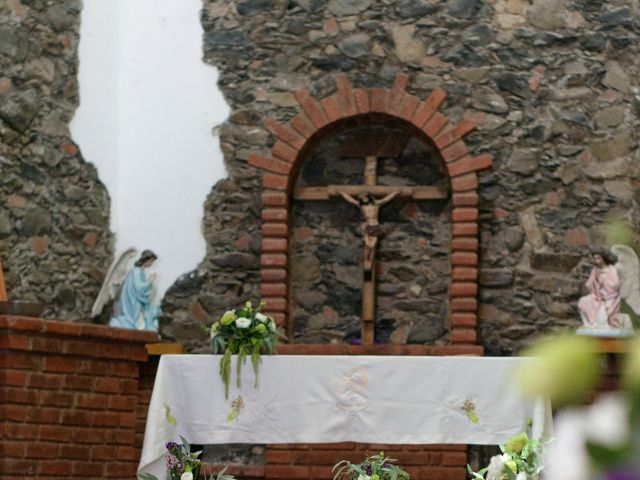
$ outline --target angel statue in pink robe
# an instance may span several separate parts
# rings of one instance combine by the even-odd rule
[[[581,334],[604,336],[624,336],[634,334],[629,315],[620,312],[621,302],[624,298],[635,311],[634,304],[638,301],[639,293],[639,286],[638,281],[640,277],[638,258],[635,253],[630,247],[622,245],[614,245],[611,252],[604,250],[594,251],[591,256],[594,267],[591,271],[585,286],[589,293],[585,296],[581,297],[578,303],[578,308],[584,325],[577,332]]]

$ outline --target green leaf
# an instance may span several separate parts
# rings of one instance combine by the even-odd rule
[[[170,407],[167,405],[165,405],[165,416],[168,423],[172,425],[177,425],[177,419],[172,415]]]
[[[479,419],[475,411],[471,410],[466,412],[467,414],[467,416],[472,423],[477,424],[479,423]]]
[[[608,447],[587,441],[586,444],[586,448],[591,460],[595,462],[598,467],[605,467],[620,464],[632,459],[633,455],[631,445],[628,444],[622,445],[618,448],[614,448]]]
[[[143,473],[138,473],[137,475],[140,480],[159,480],[156,476],[149,473]]]
[[[179,435],[180,438],[184,449],[187,455],[189,455],[191,452],[191,448],[189,443],[183,436]]]

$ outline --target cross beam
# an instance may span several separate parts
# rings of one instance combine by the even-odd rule
[[[402,187],[380,186],[372,186],[348,185],[342,186],[334,185],[330,185],[326,187],[299,187],[295,189],[293,197],[297,200],[316,201],[328,200],[332,197],[340,196],[339,191],[343,191],[353,196],[363,193],[369,193],[376,196],[384,196],[400,189],[399,197],[409,198],[413,200],[443,200],[448,198],[448,192],[445,187],[429,186]]]

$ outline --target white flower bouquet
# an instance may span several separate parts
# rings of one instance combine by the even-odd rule
[[[225,385],[225,396],[228,397],[230,379],[231,375],[231,355],[237,355],[236,369],[237,373],[237,386],[241,387],[241,369],[247,358],[251,358],[256,380],[257,388],[259,366],[261,359],[261,354],[274,354],[279,338],[285,338],[278,331],[274,320],[260,312],[266,304],[261,302],[255,309],[249,301],[242,308],[225,312],[217,322],[213,323],[209,329],[212,354],[223,354],[220,364],[220,374]]]
[[[470,466],[466,466],[473,480],[534,480],[538,479],[543,469],[542,458],[542,445],[540,441],[530,439],[528,434],[524,432],[516,436],[510,438],[505,444],[500,446],[502,453],[491,458],[489,466],[484,468],[477,472],[473,472]]]

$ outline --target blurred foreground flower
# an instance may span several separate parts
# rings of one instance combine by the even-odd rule
[[[545,340],[524,352],[524,356],[531,357],[531,361],[519,370],[517,380],[524,393],[533,396],[547,396],[556,407],[581,400],[589,390],[595,386],[598,380],[599,360],[597,353],[597,343],[593,338],[571,335],[564,335]]]

